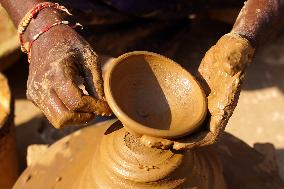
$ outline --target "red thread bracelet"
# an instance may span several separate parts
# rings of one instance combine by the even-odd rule
[[[21,49],[24,53],[28,53],[28,50],[25,48],[23,40],[23,35],[27,28],[33,18],[37,18],[36,17],[40,11],[46,8],[50,8],[51,7],[62,11],[67,13],[69,15],[73,15],[63,6],[61,6],[57,3],[47,2],[43,2],[45,3],[40,3],[33,7],[23,18],[20,23],[18,27],[18,34],[21,45]]]
[[[61,24],[68,25],[69,25],[69,21],[59,21],[51,25],[44,27],[38,34],[34,35],[31,42],[29,42],[29,46],[27,51],[28,57],[28,61],[30,64],[31,55],[31,51],[33,43],[43,34],[48,31],[55,26],[57,26]],[[83,26],[79,23],[74,24],[76,25],[71,26],[71,28],[81,27],[82,30],[83,28]]]

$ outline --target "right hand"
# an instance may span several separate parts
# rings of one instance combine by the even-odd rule
[[[94,113],[102,115],[110,115],[111,111],[104,97],[103,84],[101,73],[101,68],[96,54],[85,40],[71,28],[65,25],[60,25],[53,28],[41,36],[35,41],[32,48],[31,61],[29,68],[29,73],[27,85],[27,98],[34,102],[43,112],[51,123],[58,128],[68,125],[80,124],[85,123],[93,119],[95,115]],[[76,77],[83,77],[85,87],[89,95],[85,95],[76,83]]]

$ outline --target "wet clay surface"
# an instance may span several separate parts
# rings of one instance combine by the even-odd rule
[[[105,78],[105,90],[107,100],[114,112],[126,127],[137,134],[154,136],[164,138],[180,137],[191,133],[197,130],[205,118],[207,111],[207,104],[204,93],[198,83],[193,76],[177,64],[169,59],[158,54],[142,51],[133,52],[125,54],[117,58],[107,72]]]

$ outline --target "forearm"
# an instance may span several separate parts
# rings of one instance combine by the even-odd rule
[[[267,37],[271,36],[271,32],[272,33],[279,30],[284,24],[284,0],[248,0],[245,4],[240,13],[233,27],[232,32],[240,35],[246,38],[256,47],[260,45],[264,42]]]
[[[38,33],[42,28],[46,26],[54,23],[57,21],[59,21],[63,20],[61,15],[59,11],[53,8],[46,8],[41,11],[36,18],[32,20],[27,29],[24,36],[24,40],[27,41],[31,41],[32,37]],[[41,0],[0,0],[0,2],[2,5],[6,10],[10,16],[14,23],[16,27],[18,26],[24,16],[36,5],[43,2],[45,2]]]

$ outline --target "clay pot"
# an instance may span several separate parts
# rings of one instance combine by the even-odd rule
[[[18,162],[16,150],[15,135],[15,130],[13,120],[14,116],[13,109],[13,105],[10,92],[6,78],[0,73],[0,189],[8,189],[12,187],[17,178],[18,174]]]
[[[205,118],[207,111],[207,103],[203,91],[194,77],[175,62],[163,56],[153,53],[142,51],[137,51],[122,55],[115,60],[106,73],[105,78],[105,93],[107,101],[114,113],[123,124],[126,129],[131,132],[137,134],[165,138],[173,138],[185,136],[197,130]]]

